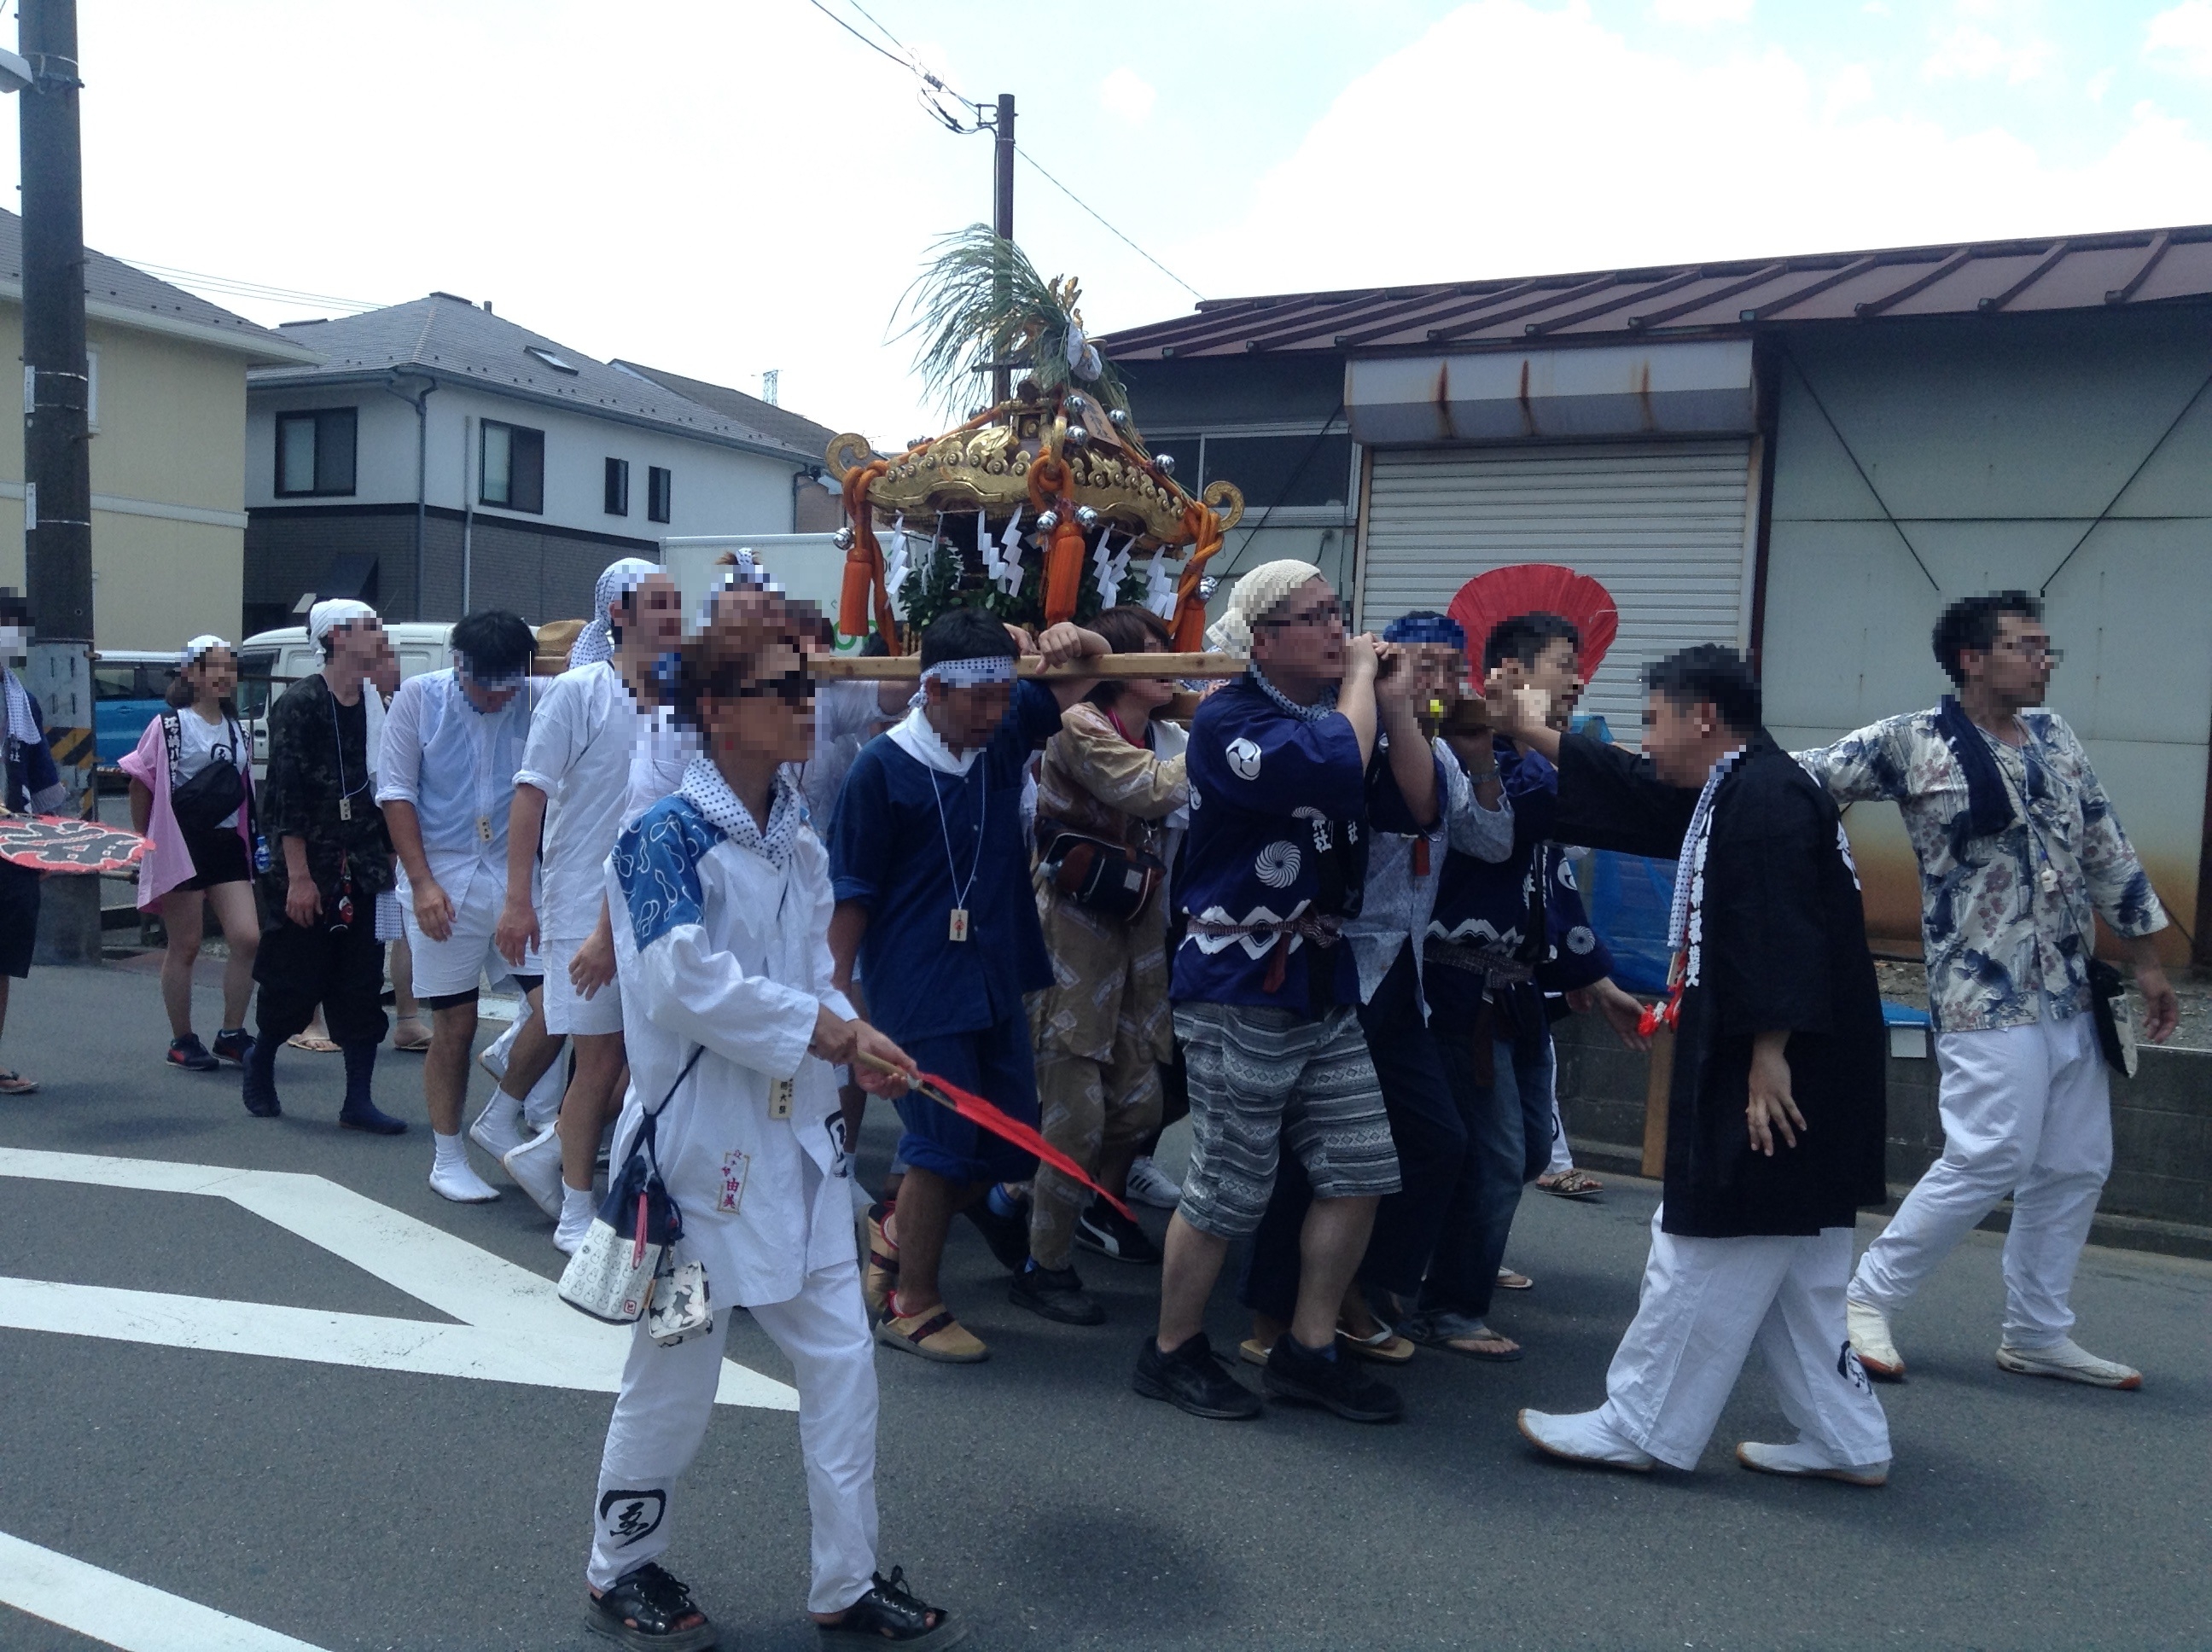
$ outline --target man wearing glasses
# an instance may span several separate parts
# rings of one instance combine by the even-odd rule
[[[1958,1241],[2008,1194],[2014,1207],[2002,1260],[2008,1300],[1996,1362],[2006,1370],[2116,1388],[2140,1387],[2137,1370],[2087,1352],[2071,1340],[2070,1285],[2112,1157],[2108,1085],[2092,1009],[2089,970],[2098,915],[2120,937],[2145,1005],[2147,1036],[2162,1042],[2175,1029],[2179,1008],[2151,938],[2167,920],[2075,732],[2041,703],[2060,652],[2052,648],[2036,598],[2015,590],[1960,600],[1942,614],[1932,637],[1937,660],[1959,689],[1935,709],[1889,719],[1796,756],[1841,805],[1881,798],[1899,803],[1921,868],[1923,944],[1947,1146],[1860,1262],[1846,1301],[1850,1341],[1870,1375],[1893,1381],[1905,1368],[1891,1335],[1890,1318]]]
[[[454,667],[403,683],[386,716],[376,794],[407,883],[406,932],[412,953],[415,992],[432,1012],[432,1042],[423,1066],[425,1097],[434,1139],[431,1187],[453,1202],[483,1203],[499,1195],[470,1165],[460,1132],[481,979],[514,980],[538,1012],[543,971],[533,951],[511,971],[494,940],[506,894],[508,824],[517,771],[522,768],[537,697],[526,675],[536,642],[528,624],[511,612],[487,610],[464,617],[452,632]],[[507,1074],[469,1133],[495,1159],[520,1145],[521,1098],[544,1072],[558,1046],[536,1012],[510,1054]]]

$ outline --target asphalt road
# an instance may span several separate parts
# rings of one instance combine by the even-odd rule
[[[1289,1411],[1242,1425],[1201,1423],[1133,1394],[1127,1375],[1154,1292],[1149,1272],[1093,1259],[1081,1265],[1113,1315],[1096,1331],[1049,1326],[1011,1306],[980,1239],[963,1230],[947,1260],[948,1296],[995,1354],[982,1368],[940,1368],[882,1351],[884,1558],[975,1625],[979,1648],[2136,1647],[2212,1642],[2212,1266],[2129,1253],[2089,1252],[2076,1291],[2085,1344],[2145,1368],[2142,1393],[2105,1394],[2002,1374],[1992,1362],[2000,1300],[1997,1241],[1973,1235],[1899,1327],[1913,1379],[1884,1391],[1899,1456],[1891,1485],[1875,1492],[1751,1477],[1733,1466],[1735,1440],[1784,1437],[1764,1373],[1748,1372],[1698,1472],[1628,1478],[1538,1461],[1513,1430],[1516,1406],[1588,1407],[1633,1302],[1655,1189],[1618,1181],[1594,1206],[1530,1195],[1510,1256],[1539,1283],[1497,1316],[1530,1351],[1520,1364],[1485,1367],[1425,1352],[1403,1373],[1407,1420],[1380,1430]],[[582,1649],[580,1574],[607,1395],[580,1389],[110,1339],[91,1312],[79,1327],[0,1330],[0,1533],[322,1649]],[[43,1081],[36,1097],[0,1102],[0,1155],[18,1150],[313,1174],[544,1278],[558,1273],[548,1224],[514,1191],[493,1207],[455,1208],[432,1195],[415,1058],[380,1062],[379,1102],[417,1126],[397,1142],[337,1133],[338,1061],[288,1051],[278,1066],[287,1118],[256,1122],[238,1106],[236,1078],[162,1071],[163,1026],[151,975],[116,969],[41,971],[17,987],[0,1056]],[[0,1293],[24,1278],[413,1321],[436,1335],[456,1318],[229,1199],[34,1179],[0,1156]],[[726,1629],[725,1646],[805,1647],[805,1509],[793,1419],[786,1412],[723,1406],[692,1472],[671,1562]],[[100,1645],[0,1605],[0,1649]],[[741,1320],[731,1357],[775,1379],[789,1375],[767,1339]],[[864,1141],[866,1175],[880,1174],[890,1134],[878,1117]],[[1210,1328],[1228,1346],[1242,1329],[1224,1290]],[[185,1303],[178,1340],[216,1312]]]

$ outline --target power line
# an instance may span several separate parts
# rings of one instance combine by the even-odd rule
[[[228,295],[341,309],[358,313],[387,307],[380,303],[291,289],[239,278],[190,270],[136,259],[118,259],[143,272],[187,288],[219,292]]]
[[[1196,288],[1176,274],[1115,226],[1037,162],[1018,143],[1015,152],[1032,168],[1119,240],[1194,297],[1202,300],[1204,295]]]
[[[895,63],[900,63],[924,83],[920,94],[921,105],[955,133],[967,135],[987,129],[988,122],[984,106],[952,88],[921,64],[909,47],[855,0],[845,2],[896,48],[896,53],[871,39],[820,0],[809,0],[809,3],[872,51]],[[1202,301],[1204,295],[1171,270],[1076,194],[1017,144],[1016,151],[1030,167],[1118,240],[1188,293]],[[932,90],[944,94],[973,112],[973,125],[963,125],[930,95]]]

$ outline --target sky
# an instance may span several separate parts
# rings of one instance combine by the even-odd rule
[[[824,14],[894,52],[893,37],[961,97],[1017,96],[1022,150],[1096,211],[1092,217],[1026,163],[1017,169],[1016,236],[1043,273],[1079,275],[1093,333],[1170,317],[1209,297],[2212,222],[2212,0],[1365,0],[1137,1],[1080,9],[889,0],[386,0],[374,8],[313,0],[82,0],[86,240],[112,256],[363,303],[454,292],[594,357],[624,357],[758,393],[763,370],[778,369],[782,404],[829,426],[895,444],[949,422],[923,401],[899,309],[935,238],[991,215],[991,138],[950,131],[919,105],[915,76]],[[259,322],[337,313],[334,306],[213,296]],[[15,169],[15,124],[0,121],[0,169]]]

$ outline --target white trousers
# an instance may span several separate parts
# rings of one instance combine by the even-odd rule
[[[1558,1100],[1555,1078],[1552,1102],[1552,1127],[1551,1152],[1546,1175],[1559,1175],[1574,1169],[1572,1156],[1565,1129],[1563,1116]]]
[[[1839,1466],[1865,1467],[1889,1461],[1891,1449],[1886,1418],[1845,1333],[1844,1291],[1850,1270],[1852,1230],[1832,1227],[1813,1237],[1693,1238],[1662,1232],[1663,1205],[1652,1218],[1652,1241],[1638,1311],[1609,1368],[1603,1420],[1652,1456],[1678,1469],[1695,1467],[1754,1344],[1764,1357],[1787,1420]]]
[[[2007,1296],[2002,1338],[2012,1346],[2042,1349],[2066,1339],[2075,1321],[2069,1303],[2073,1278],[2112,1158],[2109,1085],[2091,1013],[2056,1020],[2046,1009],[2039,1023],[2014,1028],[1939,1034],[1935,1042],[1946,1148],[1863,1258],[1850,1290],[1853,1297],[1888,1309],[1907,1299],[1956,1243],[2008,1194],[2015,1205],[2002,1259]]]
[[[878,1510],[873,1481],[878,1401],[873,1353],[855,1259],[848,1257],[808,1276],[798,1297],[747,1310],[792,1362],[799,1397],[799,1427],[811,1519],[811,1612],[839,1613],[868,1592],[877,1569]],[[607,1433],[595,1500],[595,1531],[586,1576],[600,1590],[665,1552],[669,1543],[668,1517],[678,1483],[702,1440],[714,1404],[731,1306],[716,1307],[714,1332],[664,1349],[639,1324]]]

